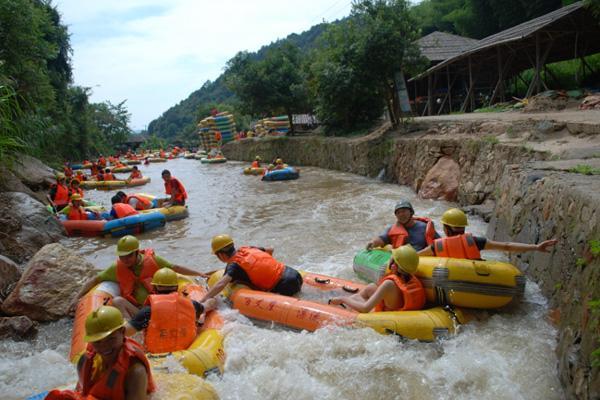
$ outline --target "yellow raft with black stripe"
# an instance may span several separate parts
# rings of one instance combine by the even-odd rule
[[[158,212],[164,215],[166,221],[173,221],[183,219],[189,217],[188,206],[174,205],[173,206],[156,208],[152,209],[138,211],[141,213],[144,214]]]
[[[438,257],[420,257],[418,269],[415,274],[422,282],[426,290],[428,301],[436,304],[485,309],[493,309],[503,307],[514,301],[518,301],[523,297],[525,288],[525,277],[518,268],[509,263],[492,260],[473,260]],[[378,282],[384,274],[392,252],[381,249],[375,249],[370,251],[364,250],[358,253],[354,258],[353,267],[358,276],[370,282]]]

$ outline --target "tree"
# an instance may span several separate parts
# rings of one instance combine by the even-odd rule
[[[372,77],[369,71],[364,69],[365,64],[360,61],[362,57],[357,44],[360,40],[360,33],[354,21],[348,20],[339,25],[330,27],[320,42],[320,47],[312,54],[309,72],[309,85],[317,116],[328,132],[334,132],[340,130],[347,131],[363,124],[369,124],[382,114],[384,105],[383,98],[377,90],[377,86],[372,84]]]
[[[227,84],[240,100],[242,106],[242,110],[249,114],[258,115],[286,113],[292,127],[292,114],[296,112],[303,112],[309,109],[308,100],[308,93],[302,71],[302,64],[300,52],[298,47],[285,40],[280,46],[267,50],[264,59],[259,61],[253,60],[251,55],[247,52],[240,52],[227,63]]]
[[[353,4],[351,16],[356,19],[360,32],[358,45],[360,49],[360,62],[364,65],[363,69],[371,74],[381,94],[385,98],[391,120],[394,125],[398,124],[400,116],[400,109],[395,76],[396,72],[403,71],[414,72],[424,63],[420,55],[420,51],[415,42],[420,36],[415,28],[416,24],[409,12],[409,4],[404,0],[363,0]]]

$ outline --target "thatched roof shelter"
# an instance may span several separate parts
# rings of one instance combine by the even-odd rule
[[[427,106],[425,110],[429,115],[456,110],[451,99],[460,100],[460,111],[474,110],[476,103],[476,93],[487,93],[487,102],[491,104],[498,100],[503,100],[506,81],[517,78],[521,72],[530,69],[534,71],[533,78],[528,83],[527,97],[549,88],[542,75],[546,64],[573,59],[580,59],[584,67],[591,68],[582,57],[600,52],[600,24],[598,18],[580,1],[485,38],[458,54],[441,62],[409,80],[414,86],[414,98],[423,95],[427,96]],[[441,101],[436,106],[433,99],[439,95]]]

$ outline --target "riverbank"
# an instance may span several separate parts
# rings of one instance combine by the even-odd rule
[[[405,131],[392,131],[385,126],[361,138],[328,138],[319,136],[248,139],[226,145],[223,150],[228,159],[250,161],[258,154],[266,160],[280,157],[292,165],[321,167],[373,177],[380,176],[387,181],[409,186],[422,196],[456,201],[462,206],[475,206],[492,218],[487,235],[493,239],[532,243],[553,237],[560,239],[556,249],[550,254],[537,253],[512,258],[541,288],[554,310],[549,317],[559,330],[556,352],[558,357],[558,374],[569,398],[590,399],[600,397],[599,360],[592,353],[599,348],[599,312],[595,302],[600,301],[600,257],[593,246],[600,240],[600,175],[583,175],[574,171],[591,172],[600,170],[600,113],[595,110],[566,115],[561,120],[561,113],[552,113],[552,118],[511,113],[470,116],[461,120],[459,116],[416,118]]]

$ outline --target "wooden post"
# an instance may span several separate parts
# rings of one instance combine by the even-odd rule
[[[433,98],[432,91],[433,93],[432,86],[432,77],[430,73],[428,76],[428,96],[427,109],[428,113],[426,113],[430,116],[432,115],[433,105]]]
[[[472,94],[472,92],[474,88],[474,81],[473,81],[471,56],[468,57],[469,76],[470,88],[469,92],[471,93],[470,98],[471,99],[470,103],[471,107],[470,111],[472,112],[474,108],[474,97]]]
[[[536,93],[538,93],[541,91],[540,80],[540,75],[541,71],[540,64],[540,41],[539,32],[535,34],[536,57],[536,68],[535,77]]]
[[[452,112],[452,99],[451,92],[452,86],[450,83],[450,75],[449,66],[447,66],[446,70],[447,74],[448,90],[449,109],[449,114],[453,113]]]

